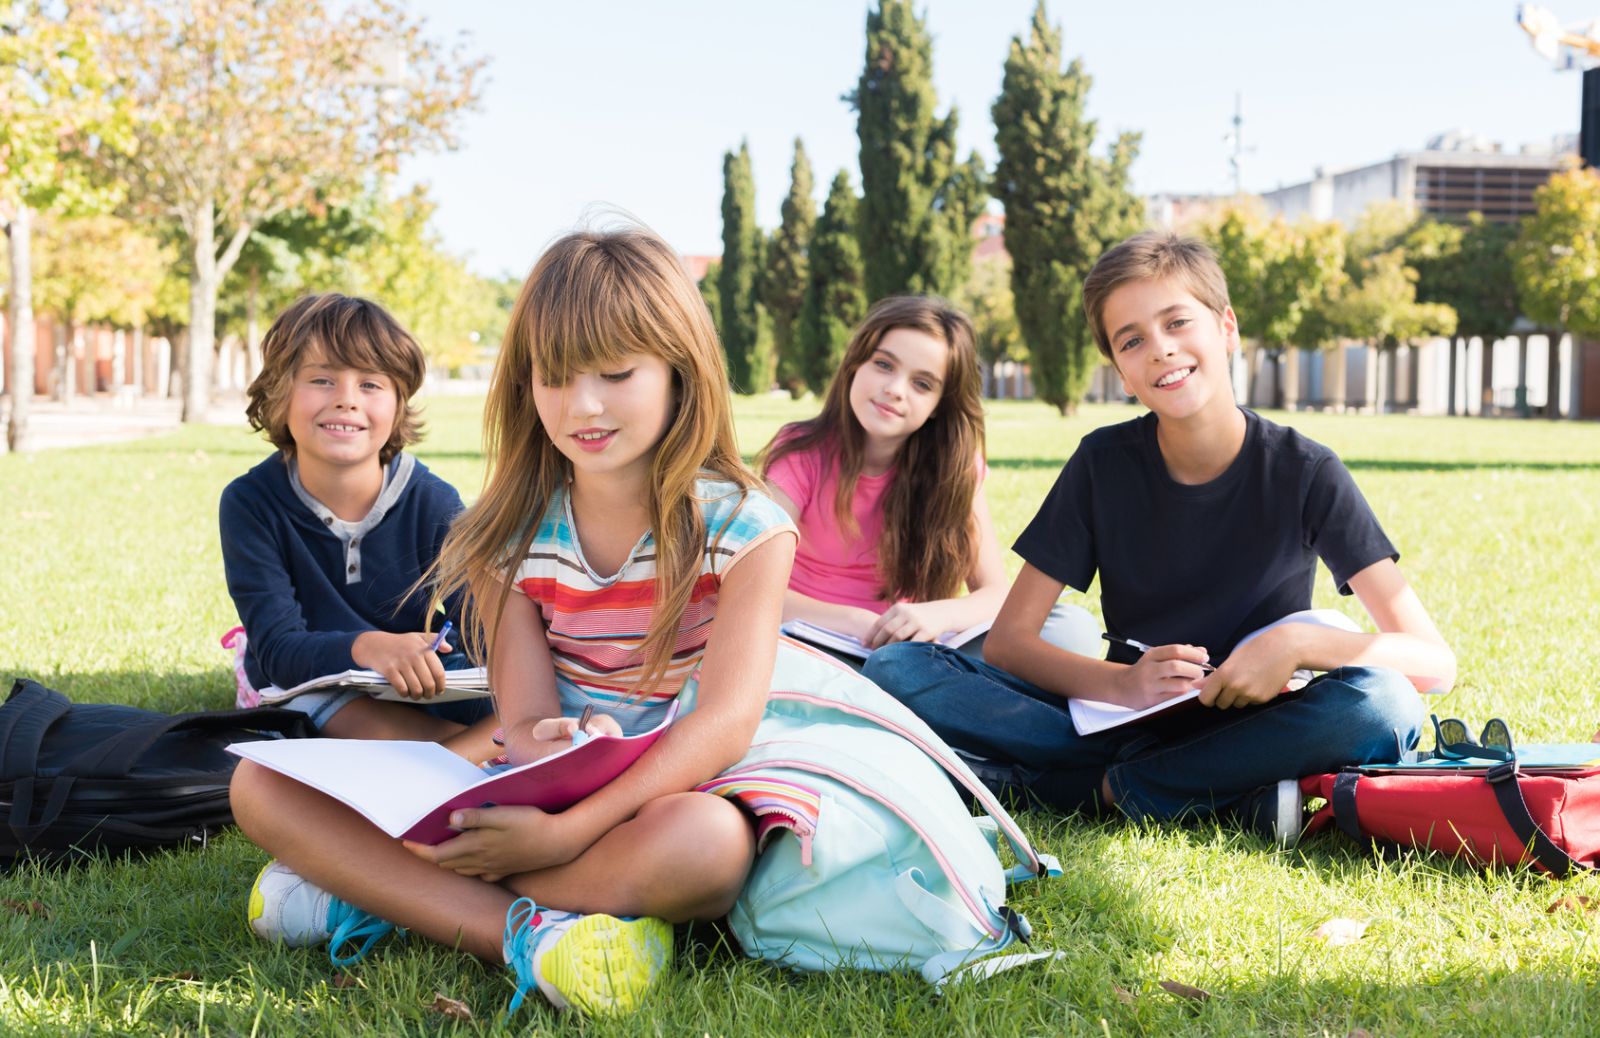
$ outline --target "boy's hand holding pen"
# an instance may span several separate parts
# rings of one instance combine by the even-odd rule
[[[1206,650],[1199,647],[1179,644],[1156,646],[1103,633],[1105,641],[1125,646],[1142,654],[1134,664],[1124,667],[1117,676],[1118,702],[1133,709],[1145,709],[1196,689],[1216,669],[1209,664]]]
[[[1142,654],[1146,654],[1154,651],[1154,647],[1136,640],[1117,637],[1107,633],[1102,633],[1102,639],[1108,642],[1121,645],[1135,650]],[[1207,662],[1197,663],[1204,674],[1209,675],[1217,669]],[[1198,650],[1203,654],[1204,650]]]

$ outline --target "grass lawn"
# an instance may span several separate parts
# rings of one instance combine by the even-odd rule
[[[245,931],[244,894],[265,856],[237,834],[142,861],[0,873],[0,1035],[622,1033],[687,1035],[976,1034],[1588,1035],[1600,1019],[1600,957],[1593,914],[1546,909],[1566,893],[1600,897],[1600,881],[1551,882],[1529,872],[1487,874],[1427,855],[1386,863],[1331,835],[1284,854],[1213,826],[1136,828],[1028,814],[1022,820],[1038,845],[1062,858],[1063,878],[1018,889],[1014,903],[1032,920],[1037,944],[1067,957],[935,997],[918,978],[863,975],[796,976],[742,958],[710,927],[680,937],[677,966],[646,1011],[630,1019],[588,1022],[556,1016],[535,996],[508,1026],[499,1017],[512,989],[507,972],[416,941],[388,944],[342,979],[321,952],[267,947]],[[1600,722],[1593,658],[1600,617],[1600,425],[1461,419],[1275,414],[1340,452],[1403,555],[1401,565],[1459,655],[1460,682],[1435,708],[1475,724],[1502,715],[1520,741],[1586,740]],[[0,458],[0,588],[0,680],[29,675],[82,701],[120,701],[166,710],[226,707],[234,692],[218,637],[236,621],[223,584],[214,515],[223,484],[267,453],[245,430],[200,427],[124,445]],[[1022,529],[1080,435],[1135,412],[1095,406],[1068,420],[1037,403],[991,405],[989,494],[1003,545]],[[430,433],[418,455],[471,498],[481,479],[477,400],[439,399],[428,406]],[[815,404],[771,398],[738,402],[741,443],[752,454],[783,421],[808,415]],[[1335,947],[1312,936],[1317,925],[1337,916],[1369,924],[1360,941]],[[463,1023],[433,1011],[435,992],[467,1002],[475,1016]],[[1321,574],[1314,603],[1360,614]],[[1170,996],[1159,984],[1177,980],[1212,993],[1208,1002]]]

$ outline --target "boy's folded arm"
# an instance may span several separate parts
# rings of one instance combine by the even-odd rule
[[[1457,671],[1455,655],[1431,619],[1420,600],[1392,559],[1383,558],[1350,577],[1348,584],[1378,628],[1378,633],[1351,632],[1313,624],[1288,624],[1296,665],[1315,670],[1330,670],[1342,666],[1382,666],[1401,672],[1423,693],[1444,693],[1453,686]]]

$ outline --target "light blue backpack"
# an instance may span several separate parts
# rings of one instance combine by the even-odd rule
[[[1019,827],[954,752],[909,710],[856,672],[821,653],[785,639],[780,642],[770,701],[747,756],[701,789],[734,798],[757,816],[760,849],[749,879],[728,920],[746,954],[803,970],[862,969],[915,969],[939,988],[951,977],[982,977],[1051,953],[989,955],[1029,939],[1027,920],[1004,904],[1007,881],[1061,873],[1054,859],[1035,853]],[[987,819],[974,817],[949,779],[954,778],[987,812]],[[996,851],[1003,832],[1019,863],[1008,873]]]

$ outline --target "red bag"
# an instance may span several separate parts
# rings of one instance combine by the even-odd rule
[[[1524,768],[1515,763],[1457,768],[1405,766],[1350,768],[1338,773],[1310,776],[1302,780],[1302,793],[1328,801],[1307,823],[1307,834],[1334,826],[1364,844],[1423,847],[1488,866],[1532,864],[1559,878],[1600,867],[1600,767]]]

